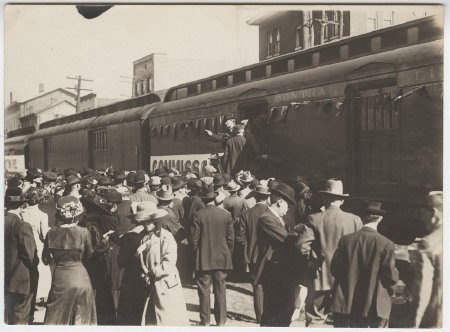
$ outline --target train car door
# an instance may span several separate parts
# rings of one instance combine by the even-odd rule
[[[259,100],[240,104],[238,107],[238,111],[240,120],[248,120],[246,128],[250,130],[254,135],[258,143],[262,149],[266,148],[268,144],[269,135],[268,118],[269,114],[268,105],[267,101],[263,100]]]
[[[48,170],[49,168],[49,154],[51,147],[51,137],[50,137],[43,139],[43,155],[44,153],[43,160],[43,166],[44,170]]]
[[[397,89],[397,85],[377,86],[367,84],[364,88],[360,88],[356,98],[360,101],[353,103],[354,131],[353,149],[354,167],[354,184],[353,188],[357,196],[364,197],[395,197],[398,191],[399,181],[400,151],[399,136],[399,116],[393,101]]]

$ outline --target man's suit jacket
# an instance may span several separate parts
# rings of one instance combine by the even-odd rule
[[[331,262],[331,271],[335,278],[331,311],[342,314],[351,314],[357,317],[368,317],[369,312],[381,318],[389,319],[391,308],[391,297],[394,293],[394,286],[398,280],[398,272],[395,267],[394,246],[392,242],[372,228],[364,227],[359,231],[342,237],[337,250]]]
[[[247,141],[245,137],[240,135],[235,136],[230,138],[226,141],[225,152],[224,150],[223,160],[224,172],[228,174],[234,174],[238,172],[236,164],[238,163],[239,158],[241,158],[241,153]]]
[[[246,201],[243,197],[238,196],[237,194],[233,193],[232,195],[227,198],[224,199],[223,205],[224,209],[225,209],[231,213],[234,222],[239,222],[240,219],[242,215],[248,208]]]
[[[32,275],[37,272],[38,259],[36,250],[36,246],[31,225],[23,221],[16,215],[12,213],[6,213],[4,221],[5,259],[5,292],[15,293],[25,295],[29,294]]]
[[[265,276],[271,274],[272,270],[276,270],[277,278],[280,282],[294,276],[294,272],[295,264],[292,264],[293,253],[295,252],[294,242],[296,237],[289,234],[276,215],[269,209],[269,208],[258,218],[257,235],[258,255],[257,257],[254,284],[259,284],[263,282]]]
[[[224,210],[208,204],[205,208],[197,211],[193,218],[192,231],[192,239],[195,256],[195,271],[224,270],[229,270],[233,268],[232,263],[232,255],[234,243],[234,237],[233,222],[230,213]]]
[[[338,207],[330,206],[322,212],[313,214],[308,217],[307,225],[311,228],[307,228],[308,232],[306,233],[309,239],[301,242],[311,246],[314,255],[317,259],[317,266],[318,268],[314,282],[316,290],[322,291],[331,290],[333,283],[333,277],[330,271],[331,260],[336,250],[341,237],[347,234],[353,233],[361,229],[362,225],[361,219],[357,216],[343,211]]]
[[[262,214],[268,210],[268,206],[264,203],[257,203],[255,206],[244,212],[242,216],[240,221],[241,227],[240,226],[241,233],[239,237],[246,245],[245,252],[245,259],[246,263],[256,264],[258,255],[257,230],[258,221]]]

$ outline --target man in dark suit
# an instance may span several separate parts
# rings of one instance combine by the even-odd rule
[[[33,232],[31,226],[20,218],[21,207],[24,202],[21,197],[23,191],[18,187],[7,188],[5,195],[5,205],[8,211],[5,215],[4,225],[5,257],[5,273],[4,277],[5,305],[5,322],[12,325],[19,324],[28,324],[30,317],[31,305],[34,294],[33,295],[34,284],[37,286],[38,274],[37,270],[38,260]]]
[[[295,252],[295,244],[296,236],[287,232],[283,218],[287,212],[289,204],[295,204],[294,190],[289,186],[281,182],[277,187],[271,190],[270,201],[270,205],[266,211],[262,213],[257,222],[258,231],[257,235],[258,239],[258,253],[253,284],[262,284],[264,297],[263,300],[263,310],[261,320],[261,326],[275,326],[286,327],[290,325],[291,319],[295,306],[295,289],[297,285],[295,274],[295,265],[292,254]]]
[[[195,256],[195,271],[200,303],[200,317],[201,325],[210,325],[210,288],[212,279],[215,300],[214,309],[214,313],[217,325],[221,326],[225,324],[227,311],[226,306],[226,285],[225,280],[227,276],[227,271],[232,269],[232,262],[231,253],[233,252],[234,238],[233,221],[229,212],[215,206],[214,199],[217,195],[212,186],[205,186],[202,190],[200,197],[206,205],[205,208],[197,211],[193,218],[192,231],[192,239]]]
[[[245,131],[245,127],[242,125],[235,125],[234,128],[236,135],[230,138],[226,141],[224,154],[222,158],[223,162],[224,172],[230,174],[234,174],[238,171],[237,166],[239,166],[239,158],[241,158],[242,149],[243,150],[247,140],[244,136]]]
[[[332,303],[333,321],[335,327],[382,328],[387,328],[391,307],[391,298],[394,294],[394,287],[398,279],[398,272],[395,267],[394,248],[393,242],[377,232],[377,227],[385,211],[381,209],[381,202],[367,202],[363,218],[364,226],[357,232],[343,236],[339,242],[338,248],[331,262],[331,272],[335,278]]]
[[[257,322],[260,322],[263,308],[263,293],[262,284],[255,284],[256,264],[258,255],[257,234],[257,226],[258,220],[262,214],[268,210],[267,199],[270,194],[269,187],[262,185],[258,185],[253,192],[254,197],[256,202],[255,206],[244,212],[240,221],[240,233],[239,240],[245,244],[245,248],[244,255],[245,263],[249,265],[250,272],[252,280],[255,313]]]

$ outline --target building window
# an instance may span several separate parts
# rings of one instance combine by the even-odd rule
[[[324,31],[324,41],[326,42],[339,38],[340,20],[340,12],[336,11],[326,11],[325,14],[325,20],[329,23],[325,26]]]
[[[148,86],[147,84],[148,93],[152,92],[152,78],[148,78]]]
[[[143,94],[147,93],[147,81],[145,78],[142,82],[143,92]]]
[[[280,28],[279,30],[278,28],[274,30],[275,48],[274,55],[279,55],[280,53]]]
[[[386,14],[387,17],[384,17],[383,19],[384,23],[384,27],[388,27],[394,25],[394,11],[391,12]]]
[[[107,149],[107,136],[106,129],[101,129],[103,130],[98,130],[93,132],[93,140],[95,145],[94,146],[96,151],[103,151]]]
[[[273,56],[273,38],[272,33],[273,32],[269,31],[267,33],[267,57],[269,57]]]
[[[303,48],[303,28],[302,26],[298,26],[296,30],[296,47],[295,45],[296,50],[299,49]]]
[[[379,28],[378,27],[377,13],[375,12],[371,13],[368,13],[367,22],[367,30],[368,32],[373,31]]]

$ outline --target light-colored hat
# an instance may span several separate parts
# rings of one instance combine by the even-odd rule
[[[159,218],[166,216],[168,213],[166,210],[162,209],[158,209],[155,203],[150,201],[142,201],[144,202],[139,202],[136,206],[136,213],[130,216],[131,217],[136,221],[140,222],[147,221],[153,221]]]
[[[240,177],[240,181],[242,181],[244,183],[249,183],[253,181],[254,179],[254,178],[249,171],[246,171],[245,173],[244,171]]]
[[[343,191],[343,185],[342,181],[338,179],[332,178],[327,181],[325,186],[325,190],[319,191],[319,193],[326,195],[334,196],[344,198],[342,197],[347,197],[350,195],[348,194],[344,194]]]
[[[152,186],[161,185],[161,177],[157,176],[153,176],[150,179],[150,181],[149,185]]]
[[[231,181],[225,186],[225,190],[229,191],[230,192],[238,191],[241,187],[241,186],[236,183],[236,182],[232,180],[233,181]]]
[[[209,186],[213,184],[214,180],[214,178],[212,177],[202,177],[201,180],[206,186]]]
[[[211,165],[205,165],[204,168],[205,172],[214,173],[218,172],[217,171],[217,169]]]
[[[270,190],[268,186],[266,185],[258,184],[260,185],[257,185],[253,192],[257,194],[266,195],[270,195]]]
[[[156,197],[160,200],[167,201],[171,200],[175,197],[173,193],[172,188],[170,185],[162,185],[160,189],[155,193]]]

